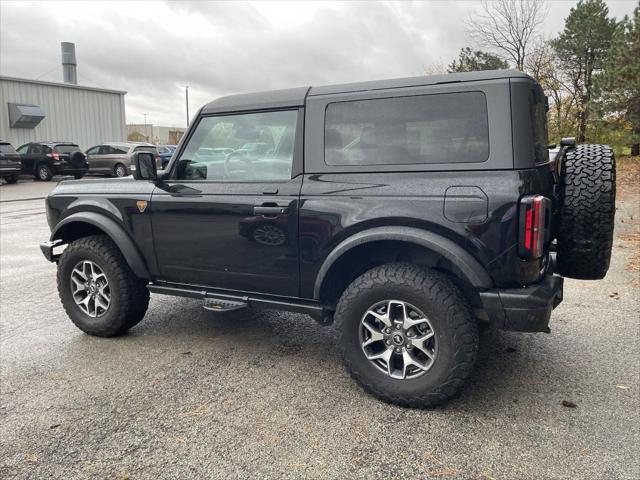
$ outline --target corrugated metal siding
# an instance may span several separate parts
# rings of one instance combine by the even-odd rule
[[[126,141],[124,93],[106,92],[46,84],[33,83],[10,79],[0,78],[0,139],[10,141],[16,148],[31,141],[52,140],[74,141],[84,150],[101,143],[111,141]],[[10,128],[7,103],[19,103],[36,104],[44,110],[46,117],[35,129]]]

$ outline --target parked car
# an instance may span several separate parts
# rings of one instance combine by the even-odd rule
[[[162,169],[165,169],[177,147],[174,145],[156,145],[160,159],[160,165]]]
[[[17,182],[22,169],[20,156],[10,143],[0,140],[0,175],[7,183],[12,184]]]
[[[82,152],[77,144],[69,142],[53,141],[43,141],[39,142],[32,142],[21,146],[17,150],[21,157],[22,169],[22,173],[27,174],[33,174],[36,180],[49,181],[54,175],[71,175],[78,179],[82,178],[88,171],[88,165],[85,154]]]
[[[133,167],[131,158],[134,152],[143,151],[148,151],[153,153],[158,163],[161,160],[155,145],[149,143],[135,142],[109,142],[89,148],[86,152],[89,165],[89,173],[94,174],[101,174],[109,176],[124,177],[130,174]]]
[[[541,85],[523,72],[508,70],[475,72],[294,89],[224,97],[201,108],[167,170],[158,173],[153,155],[136,151],[134,177],[122,181],[60,183],[45,201],[51,237],[40,246],[47,260],[58,262],[57,283],[62,304],[73,323],[88,334],[107,337],[122,334],[143,319],[151,293],[200,298],[206,311],[220,312],[255,307],[308,313],[322,324],[335,323],[337,349],[352,377],[368,392],[388,402],[416,408],[440,404],[453,397],[472,373],[479,347],[479,323],[520,332],[548,332],[552,311],[563,299],[563,278],[601,279],[609,270],[615,210],[615,161],[611,148],[601,145],[576,145],[575,139],[562,139],[558,163],[549,160],[545,99]],[[248,144],[261,146],[237,158],[211,149]]]

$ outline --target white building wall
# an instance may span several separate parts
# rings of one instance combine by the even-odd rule
[[[56,140],[75,142],[84,150],[92,146],[109,141],[126,141],[126,129],[124,96],[126,92],[91,88],[73,85],[0,77],[0,139],[8,141],[16,148],[31,141]],[[8,103],[36,104],[45,112],[46,116],[34,129],[11,128],[9,122]]]

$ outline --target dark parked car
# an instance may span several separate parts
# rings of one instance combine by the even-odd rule
[[[21,155],[22,169],[22,173],[27,174],[33,174],[37,180],[48,181],[55,175],[71,175],[78,179],[83,177],[88,172],[88,165],[85,154],[80,150],[77,144],[66,142],[44,141],[42,142],[34,142],[23,145],[16,151]]]
[[[12,184],[17,182],[22,169],[20,156],[10,143],[0,140],[0,177],[4,179],[7,183]]]
[[[574,139],[564,139],[555,162],[549,160],[545,98],[538,82],[521,72],[508,70],[476,72],[295,89],[226,97],[203,106],[165,171],[157,172],[153,154],[135,153],[136,170],[132,179],[61,182],[46,200],[51,236],[41,247],[47,260],[58,262],[58,288],[62,303],[72,321],[87,334],[107,337],[122,334],[144,318],[150,292],[203,299],[204,309],[217,312],[250,307],[306,312],[323,324],[335,323],[337,347],[351,376],[367,391],[384,400],[406,406],[432,406],[453,397],[472,372],[479,346],[479,323],[510,331],[547,332],[552,311],[563,299],[563,278],[602,279],[608,270],[612,244],[615,191],[615,163],[611,148],[600,145],[576,145]],[[217,151],[243,146],[241,156]]]
[[[162,169],[166,168],[166,167],[170,160],[177,147],[174,145],[158,145],[156,146],[160,159],[160,164]]]
[[[135,152],[142,151],[147,151],[153,153],[159,166],[160,159],[155,145],[149,143],[137,142],[111,142],[95,146],[87,150],[86,154],[89,165],[89,172],[93,174],[103,174],[108,176],[123,177],[129,175],[133,169],[132,156]]]

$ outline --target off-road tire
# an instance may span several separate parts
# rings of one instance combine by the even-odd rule
[[[147,282],[137,277],[132,271],[118,248],[112,240],[105,235],[95,235],[81,238],[70,243],[61,256],[58,263],[57,280],[59,295],[65,311],[76,326],[87,334],[102,337],[111,337],[123,334],[142,320],[147,310],[150,296],[146,286]],[[107,277],[111,292],[111,302],[107,311],[102,316],[95,318],[90,317],[76,305],[71,291],[70,280],[71,273],[75,265],[82,260],[89,260],[99,265]]]
[[[567,277],[586,280],[595,280],[604,278],[609,268],[613,238],[615,209],[616,173],[614,153],[611,148],[605,145],[579,145],[567,152],[562,160],[560,176],[561,198],[557,242],[557,264],[559,273]]]
[[[6,182],[9,184],[14,184],[18,182],[19,176],[17,175],[12,175],[10,176],[4,177]]]
[[[386,402],[407,407],[429,407],[441,404],[452,398],[464,384],[474,368],[479,344],[478,326],[467,301],[457,287],[443,274],[410,264],[394,263],[374,268],[357,278],[343,293],[338,303],[334,318],[338,339],[337,344],[344,363],[351,376],[369,393]],[[438,354],[431,369],[417,378],[400,380],[392,378],[379,370],[366,358],[361,347],[358,330],[364,313],[372,304],[391,298],[408,302],[422,310],[433,326],[438,344]]]
[[[43,164],[39,164],[36,168],[35,175],[36,180],[43,181],[49,181],[53,178],[53,174],[51,170],[47,165]]]

